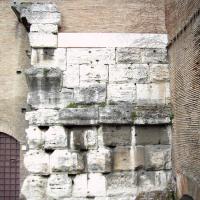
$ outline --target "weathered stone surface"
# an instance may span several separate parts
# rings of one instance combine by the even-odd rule
[[[86,197],[87,195],[87,186],[88,182],[87,178],[87,174],[79,174],[81,175],[76,175],[76,177],[74,179],[73,189],[72,192],[72,196],[77,197]]]
[[[36,67],[53,68],[57,68],[61,70],[65,70],[67,66],[66,49],[64,48],[55,48],[57,49],[49,48],[32,48],[31,53],[31,65],[35,66]]]
[[[75,174],[79,173],[84,170],[84,166],[83,157],[81,154],[76,151],[72,151],[65,149],[67,150],[56,150],[52,153],[50,157],[51,169],[54,172],[68,172],[68,174]]]
[[[135,144],[138,145],[146,145],[150,144],[154,145],[159,144],[169,144],[169,140],[168,129],[166,125],[153,125],[149,126],[135,126],[135,131],[134,136]]]
[[[149,75],[151,83],[152,82],[167,81],[169,81],[169,68],[168,64],[151,64],[150,66],[150,70]]]
[[[146,64],[118,64],[114,65],[109,65],[109,82],[112,83],[133,83],[131,84],[138,83],[144,83],[148,82],[149,76],[149,66]]]
[[[52,33],[36,32],[30,32],[29,34],[29,38],[30,46],[34,48],[57,48],[57,35],[56,35]]]
[[[107,90],[107,96],[108,102],[125,102],[134,103],[136,99],[136,86],[134,84],[130,84],[130,83],[128,84],[109,84]]]
[[[21,189],[21,193],[25,196],[26,199],[34,200],[38,200],[45,199],[46,195],[46,192],[47,178],[41,177],[43,176],[33,175],[29,175],[24,181]]]
[[[132,109],[131,106],[127,105],[107,105],[109,106],[101,107],[99,109],[99,119],[100,123],[107,124],[112,124],[110,123],[117,124],[130,124],[132,123],[131,112]]]
[[[120,195],[124,195],[135,194],[137,191],[137,174],[134,172],[115,172],[117,173],[113,173],[106,175],[106,179],[107,183],[106,185],[107,191],[107,195],[110,196],[116,196],[116,197]]]
[[[64,124],[75,125],[84,125],[97,124],[98,122],[98,109],[94,107],[88,107],[84,108],[67,108],[60,110],[59,115],[59,121]]]
[[[45,133],[45,143],[44,148],[47,149],[55,149],[66,148],[68,143],[67,138],[67,133],[66,129],[62,126],[51,126]]]
[[[125,48],[117,48],[116,53],[116,57],[117,63],[133,64],[134,63],[141,63],[141,49],[137,48],[129,48],[123,47]]]
[[[102,129],[103,133],[103,141],[105,146],[113,147],[118,146],[127,146],[131,145],[131,139],[132,141],[131,132],[131,128],[130,126],[122,125],[103,125]]]
[[[137,103],[138,105],[147,104],[166,104],[166,98],[168,98],[168,91],[169,83],[165,83],[167,82],[163,83],[159,83],[143,84],[137,84]]]
[[[111,164],[112,166],[111,154],[110,150],[105,148],[100,148],[97,150],[90,150],[87,154],[87,167],[88,172],[111,172]]]
[[[34,32],[47,33],[58,33],[58,26],[53,24],[32,24],[30,28],[30,32]]]
[[[50,163],[49,154],[46,153],[42,150],[29,150],[24,156],[24,165],[28,171],[34,174],[49,175],[50,171]]]
[[[50,3],[44,3],[46,4],[42,3],[34,3],[30,5],[30,10],[33,12],[57,12],[57,8],[56,4]]]
[[[143,49],[142,53],[141,51],[142,59],[142,63],[153,63],[157,64],[161,63],[165,64],[165,63],[167,64],[168,63],[167,58],[167,50],[163,48],[164,49]]]
[[[67,174],[57,173],[53,174],[50,174],[52,175],[48,178],[47,189],[47,196],[54,199],[58,199],[68,197],[70,197],[72,192],[72,182],[70,178],[69,178]]]
[[[146,106],[140,106],[136,107],[134,112],[131,114],[134,115],[134,120],[133,118],[134,124],[138,125],[151,124],[168,124],[172,121],[170,120],[171,112],[171,108],[168,106],[163,105],[159,105],[151,106],[153,105],[150,105]]]
[[[26,129],[27,136],[26,134],[26,136],[29,149],[39,149],[43,147],[44,143],[44,132],[40,130],[37,126],[28,126],[30,127]]]
[[[89,174],[88,175],[88,196],[94,197],[95,196],[97,197],[102,196],[106,196],[106,180],[105,176],[99,173],[91,173]]]
[[[47,125],[56,124],[58,120],[58,112],[57,110],[49,109],[39,109],[39,110],[28,112],[27,111],[25,117],[29,122],[29,124],[34,125],[39,125],[37,126],[42,125],[40,126],[45,125],[43,126]]]
[[[70,130],[70,148],[75,149],[87,150],[90,149],[96,149],[97,147],[97,130],[94,126],[94,128],[82,128],[84,127],[78,128],[78,127]]]
[[[146,145],[145,148],[145,169],[150,170],[158,170],[167,169],[171,169],[171,150],[170,145]]]
[[[129,146],[124,147],[120,146],[122,147],[116,147],[113,152],[113,170],[116,171],[133,170],[143,168],[144,164],[144,148],[143,146],[131,147],[127,147]]]
[[[98,64],[114,64],[115,60],[115,49],[113,48],[68,48],[67,51],[67,57],[68,63],[72,64]]]
[[[98,64],[84,64],[80,65],[80,85],[82,85],[90,83],[91,85],[91,83],[95,84],[96,83],[104,83],[108,82],[108,66],[110,65],[104,64],[100,64],[96,63]]]
[[[82,87],[76,88],[75,87],[74,94],[74,101],[78,103],[84,104],[88,104],[101,103],[106,101],[106,85],[104,84],[97,84],[93,85],[90,85]]]

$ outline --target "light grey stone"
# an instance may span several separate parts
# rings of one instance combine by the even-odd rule
[[[75,88],[74,93],[74,98],[75,102],[83,104],[88,104],[101,103],[106,101],[106,85],[104,84],[94,84],[96,85],[91,85],[83,87]]]
[[[34,174],[47,175],[51,174],[50,173],[50,161],[49,154],[45,153],[43,150],[29,150],[24,156],[24,165],[26,169],[30,172]]]
[[[74,151],[69,150],[65,149],[67,150],[56,150],[52,153],[50,157],[51,169],[54,172],[68,172],[68,174],[75,174],[79,173],[84,170],[84,166],[83,157],[79,152],[72,150]]]
[[[33,12],[57,12],[58,9],[57,8],[56,4],[50,3],[34,3],[30,5],[30,10]]]
[[[70,178],[69,178],[67,174],[57,173],[53,174],[50,174],[52,175],[48,178],[47,189],[47,197],[49,197],[55,199],[59,199],[67,197],[70,197],[72,192],[72,182]]]
[[[59,115],[59,122],[67,125],[90,125],[97,124],[98,122],[98,109],[93,107],[87,107],[85,108],[67,108],[60,110]]]
[[[46,192],[47,178],[41,176],[35,175],[31,175],[27,176],[23,183],[21,190],[21,192],[25,197],[26,199],[37,200],[45,199],[46,197]]]
[[[87,164],[88,172],[106,172],[111,172],[112,161],[111,158],[111,153],[109,149],[104,148],[100,148],[97,150],[90,150],[87,154]]]
[[[53,24],[32,24],[30,28],[30,32],[34,32],[47,33],[58,33],[58,26]]]
[[[130,126],[122,125],[103,125],[102,129],[103,133],[103,141],[105,146],[113,147],[118,146],[127,146],[131,145],[131,139],[132,141],[131,134],[131,128]]]
[[[74,197],[86,197],[87,195],[87,186],[88,182],[87,178],[87,174],[79,174],[81,175],[76,175],[75,179],[74,177],[74,182],[73,186],[72,195]]]
[[[66,129],[62,126],[51,126],[45,133],[45,143],[44,148],[47,149],[53,149],[66,148],[68,143],[67,137],[67,133]]]
[[[171,150],[170,145],[146,145],[145,148],[145,169],[150,170],[158,170],[167,169],[171,169]]]
[[[169,65],[167,64],[151,64],[150,67],[150,71],[149,75],[151,83],[152,82],[168,81],[169,81],[170,77],[169,76]]]

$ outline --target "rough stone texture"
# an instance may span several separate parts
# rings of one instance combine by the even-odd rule
[[[53,24],[32,24],[30,28],[30,32],[37,32],[50,33],[54,33],[54,34],[58,32],[58,26]]]
[[[87,187],[88,181],[87,174],[79,174],[81,175],[76,175],[76,177],[74,179],[74,183],[72,192],[72,196],[77,197],[86,197],[87,195]]]
[[[169,81],[169,68],[168,64],[151,64],[150,67],[149,77],[151,82]]]

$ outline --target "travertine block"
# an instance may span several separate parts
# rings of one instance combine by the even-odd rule
[[[142,53],[141,51],[142,59],[142,63],[153,63],[157,64],[161,63],[165,64],[168,63],[167,58],[167,50],[165,48],[159,49],[151,49],[145,48],[147,49],[143,49]]]
[[[120,195],[124,195],[135,194],[137,191],[137,174],[134,172],[117,172],[115,173],[111,173],[107,175],[106,176],[107,185],[106,183],[107,193],[107,195],[110,196],[116,196],[116,197]]]
[[[151,64],[150,67],[150,75],[149,73],[150,81],[152,82],[167,81],[169,81],[169,68],[168,64]]]
[[[81,154],[76,151],[72,151],[65,149],[67,150],[56,150],[51,154],[50,158],[51,170],[54,172],[68,172],[68,174],[75,174],[79,173],[84,170],[84,166],[83,157]]]
[[[34,48],[57,48],[57,35],[56,35],[52,33],[48,33],[34,32],[30,32],[29,34],[29,38],[30,46]]]
[[[57,12],[57,8],[56,4],[50,3],[34,3],[30,5],[30,10],[33,12]]]
[[[84,64],[80,65],[80,85],[82,85],[90,83],[90,84],[93,83],[93,84],[98,83],[104,83],[108,82],[108,67],[109,65],[104,64],[100,64],[96,63],[98,64]]]
[[[70,197],[72,192],[72,182],[70,178],[69,178],[67,174],[57,173],[53,174],[50,174],[52,175],[48,178],[47,189],[47,197],[49,197],[55,199],[59,199],[67,197]]]
[[[87,186],[88,182],[87,178],[87,174],[79,174],[81,175],[76,175],[75,179],[74,177],[74,182],[73,186],[72,195],[74,197],[86,197],[87,195]]]
[[[46,192],[47,178],[41,176],[35,175],[31,175],[27,176],[23,183],[21,190],[21,192],[25,197],[26,199],[37,200],[45,199],[46,197]]]
[[[109,106],[101,107],[99,109],[99,119],[100,123],[107,124],[131,124],[132,122],[131,113],[132,107],[129,105],[107,105]]]
[[[125,102],[134,103],[136,99],[136,86],[134,84],[130,84],[130,83],[128,84],[109,84],[107,90],[107,96],[108,102]]]
[[[70,130],[70,148],[75,149],[87,150],[88,149],[96,149],[97,147],[97,129],[95,128],[86,128],[80,127],[82,128],[74,128]]]
[[[123,47],[125,48],[117,48],[116,53],[116,57],[117,63],[130,64],[137,63],[141,63],[141,49],[137,48],[129,48]]]
[[[87,164],[88,172],[111,172],[112,161],[111,158],[111,153],[109,149],[103,148],[101,148],[97,150],[90,150],[87,154]]]
[[[49,68],[49,67],[53,68],[57,68],[62,70],[66,70],[67,66],[66,48],[55,48],[57,49],[49,48],[32,48],[31,53],[31,65],[35,66],[36,67],[40,67]]]
[[[59,122],[60,122],[67,125],[86,125],[97,124],[98,122],[98,109],[94,107],[87,107],[85,108],[66,108],[59,111]]]
[[[130,126],[122,125],[103,125],[102,129],[103,133],[103,141],[105,146],[113,147],[118,146],[127,146],[131,145],[131,138],[132,140],[131,133],[131,128]]]
[[[58,33],[58,26],[54,24],[32,24],[30,28],[30,32],[34,32],[47,33]]]
[[[95,197],[102,196],[106,196],[106,180],[105,176],[99,173],[92,173],[88,174],[88,196],[97,196]]]
[[[68,63],[72,64],[114,64],[115,60],[115,49],[113,48],[68,48],[67,51],[67,57]]]
[[[149,66],[146,64],[118,64],[114,65],[109,65],[109,82],[112,83],[133,83],[131,84],[138,83],[144,83],[148,82],[149,76]]]
[[[122,147],[116,147],[113,152],[113,170],[116,171],[133,170],[140,168],[143,168],[144,164],[144,148],[143,146],[129,147],[124,147],[120,146]]]
[[[51,126],[45,133],[45,143],[44,148],[47,149],[53,149],[66,148],[68,143],[67,142],[67,133],[66,129],[62,126]]]
[[[44,143],[44,132],[40,130],[37,126],[31,126],[27,129],[26,130],[27,135],[26,136],[29,149],[39,149],[43,147]]]
[[[76,88],[75,87],[74,94],[74,101],[78,103],[84,104],[88,104],[101,103],[106,101],[106,85],[104,84],[97,84],[93,85],[90,85],[82,87]]]
[[[150,170],[158,170],[167,169],[171,169],[171,150],[170,145],[148,145],[146,146],[145,147],[145,169]]]
[[[46,153],[42,150],[29,150],[24,156],[24,165],[28,171],[34,174],[47,175],[51,174],[50,173],[50,163],[49,154]]]

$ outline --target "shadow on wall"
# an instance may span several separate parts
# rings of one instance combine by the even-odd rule
[[[183,195],[180,200],[193,200],[193,198],[191,196],[187,195]]]

